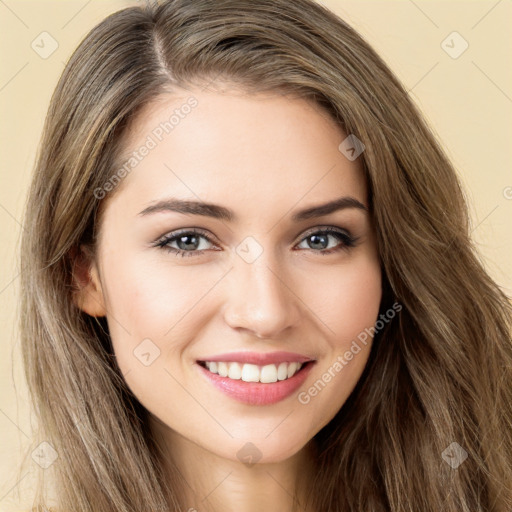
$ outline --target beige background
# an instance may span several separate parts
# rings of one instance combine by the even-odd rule
[[[473,237],[491,274],[508,294],[512,295],[512,245],[511,228],[512,206],[512,66],[512,41],[510,34],[512,1],[436,1],[421,0],[367,1],[324,0],[323,4],[329,7],[355,27],[378,51],[408,88],[454,162],[465,187],[470,204],[473,223]],[[18,243],[23,227],[23,206],[42,125],[51,94],[66,61],[83,36],[97,23],[111,12],[136,3],[122,0],[79,0],[42,1],[0,0],[0,43],[2,47],[2,64],[0,72],[1,144],[0,186],[0,316],[1,320],[0,465],[0,511],[18,510],[29,505],[20,502],[16,491],[29,494],[36,463],[31,462],[31,470],[19,476],[16,471],[21,449],[32,445],[26,386],[21,373],[17,328],[18,264]],[[48,32],[58,43],[58,49],[44,60],[30,45],[40,40],[42,32]],[[453,35],[443,42],[455,30],[470,46],[455,60],[443,48],[453,53],[462,48],[463,40]]]

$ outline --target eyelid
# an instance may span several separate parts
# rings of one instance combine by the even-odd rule
[[[309,229],[302,233],[299,241],[301,241],[312,234],[325,231],[335,231],[346,234],[347,236],[352,237],[352,235],[350,231],[346,229],[335,226],[329,225],[320,225]]]
[[[187,234],[194,233],[203,236],[212,243],[216,240],[215,236],[206,230],[202,228],[194,227],[185,228],[179,229],[175,231],[171,231],[161,236],[156,240],[155,240],[154,244],[157,244],[161,242],[176,238],[183,234]]]

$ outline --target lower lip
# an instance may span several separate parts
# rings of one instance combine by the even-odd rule
[[[272,383],[246,382],[241,380],[230,379],[211,372],[196,362],[196,364],[210,382],[227,395],[236,400],[251,405],[266,405],[276,403],[288,397],[298,389],[307,377],[315,362],[308,362],[292,377],[285,380]]]

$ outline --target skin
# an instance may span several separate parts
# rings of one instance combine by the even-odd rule
[[[193,95],[199,104],[127,175],[107,203],[101,220],[98,250],[95,257],[78,266],[76,274],[81,290],[76,303],[92,316],[107,316],[116,359],[130,389],[151,414],[150,427],[167,449],[190,486],[182,497],[184,510],[243,511],[291,511],[295,477],[311,465],[313,436],[335,416],[355,386],[368,359],[372,338],[307,405],[299,402],[297,394],[311,387],[350,346],[360,332],[376,323],[381,297],[381,273],[375,236],[369,213],[361,209],[349,208],[298,223],[291,220],[293,212],[344,196],[353,196],[368,208],[367,191],[360,158],[350,162],[337,148],[347,136],[323,110],[306,100],[287,98],[278,94],[249,95],[232,88],[217,86],[216,90],[192,89],[161,97],[140,113],[126,142],[127,153],[141,147],[155,128]],[[217,354],[243,350],[261,352],[292,351],[318,360],[304,384],[293,395],[273,405],[249,405],[235,401],[207,382],[195,362]],[[239,219],[235,222],[173,212],[139,216],[139,212],[156,201],[170,196],[213,203],[232,209]],[[153,244],[162,237],[183,228],[203,228],[212,242],[200,237],[195,256],[179,257]],[[329,225],[358,237],[357,246],[322,256],[321,252],[344,244],[332,234],[316,247],[310,236]],[[251,235],[264,251],[254,262],[248,263],[235,251],[240,243]],[[133,352],[145,338],[159,348],[161,354],[146,367]],[[246,465],[236,455],[247,442],[253,443],[262,455],[257,464]],[[176,240],[169,244],[176,249],[185,247]]]

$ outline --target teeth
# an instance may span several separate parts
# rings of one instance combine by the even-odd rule
[[[228,376],[231,379],[237,380],[241,379],[242,373],[242,368],[239,363],[234,362],[236,363],[232,363],[229,365]]]
[[[280,380],[285,380],[288,376],[288,363],[284,362],[280,363],[278,368],[277,369],[277,379]]]
[[[303,363],[291,362],[282,362],[277,366],[273,364],[262,366],[251,364],[244,364],[236,362],[204,362],[210,372],[219,374],[221,376],[236,380],[242,380],[246,382],[252,382],[271,383],[287,379],[291,377],[301,369]]]
[[[248,382],[260,382],[260,370],[257,365],[249,364],[244,364],[242,367],[242,373],[241,377],[243,381]]]
[[[298,367],[298,363],[294,362],[292,362],[288,367],[287,372],[287,376],[289,377],[291,376],[297,371]]]
[[[223,377],[227,377],[228,375],[228,364],[223,362],[219,362],[218,365],[218,374]]]

